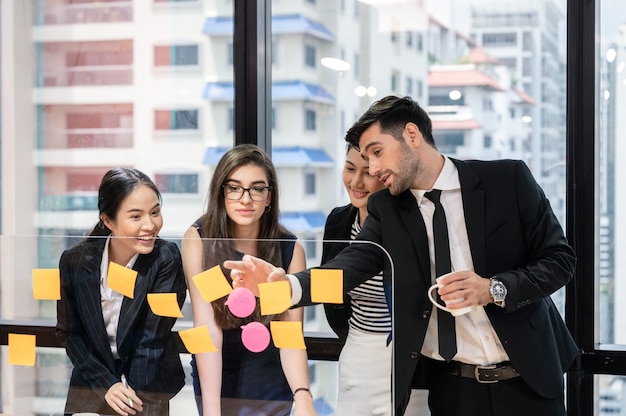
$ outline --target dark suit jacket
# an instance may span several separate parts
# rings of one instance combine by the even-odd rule
[[[541,396],[553,398],[563,392],[563,374],[570,366],[579,351],[549,295],[569,282],[574,272],[575,256],[543,192],[524,163],[520,161],[453,161],[458,169],[469,242],[476,273],[486,278],[496,275],[504,282],[508,290],[505,309],[501,309],[491,303],[484,308],[514,366],[532,389]],[[393,262],[393,270],[386,256],[381,256],[380,249],[370,244],[352,244],[322,267],[344,270],[344,291],[350,290],[383,268],[387,285],[393,284],[394,396],[396,406],[402,402],[415,379],[424,379],[417,364],[432,308],[426,292],[431,283],[428,246],[424,223],[415,199],[409,190],[394,197],[384,189],[368,199],[368,217],[358,238],[380,244],[389,252]],[[310,304],[310,274],[306,271],[297,274],[303,288],[302,304]]]
[[[334,208],[329,214],[325,223],[323,249],[321,261],[322,265],[332,259],[348,245],[351,238],[351,230],[357,214],[358,209],[351,204]],[[324,304],[325,313],[330,326],[340,339],[345,342],[348,332],[348,320],[351,314],[350,295],[344,294],[344,303],[340,304]]]
[[[153,252],[138,256],[133,269],[138,272],[133,299],[124,297],[121,309],[117,334],[117,346],[120,360],[116,362],[111,351],[102,313],[100,287],[100,267],[106,238],[89,238],[63,253],[60,260],[61,299],[57,304],[57,335],[64,344],[67,353],[74,366],[71,377],[65,411],[100,412],[108,408],[103,396],[111,386],[119,381],[122,373],[126,375],[129,384],[141,398],[143,393],[156,394],[162,397],[172,397],[184,386],[184,376],[175,339],[171,331],[176,319],[153,314],[146,300],[147,293],[176,293],[179,306],[183,305],[186,295],[186,287],[179,248],[173,243],[157,238]],[[108,409],[107,414],[116,414]]]

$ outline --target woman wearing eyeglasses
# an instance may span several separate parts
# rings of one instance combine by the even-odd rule
[[[214,416],[273,415],[289,415],[295,402],[295,416],[316,415],[309,387],[307,350],[277,349],[271,340],[269,346],[261,352],[250,352],[241,340],[242,325],[252,322],[260,322],[266,325],[272,320],[303,321],[303,308],[290,309],[278,316],[261,316],[258,302],[253,314],[246,318],[239,318],[231,313],[225,303],[226,297],[206,303],[194,283],[192,277],[229,259],[240,258],[245,254],[250,254],[279,265],[290,273],[306,268],[304,248],[295,241],[296,237],[279,223],[278,188],[275,170],[269,156],[256,145],[244,144],[236,146],[225,153],[216,166],[209,188],[205,214],[186,231],[182,246],[183,265],[188,284],[192,303],[194,326],[206,325],[217,351],[199,354],[192,357],[192,375],[197,405],[200,415]],[[229,271],[222,268],[229,280]]]

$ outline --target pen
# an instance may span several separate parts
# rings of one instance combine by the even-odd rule
[[[121,381],[124,387],[129,387],[125,376],[123,373],[121,376]],[[130,407],[133,408],[133,402],[131,398],[129,396],[128,398],[128,402]]]

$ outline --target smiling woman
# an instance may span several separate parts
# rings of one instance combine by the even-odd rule
[[[61,298],[57,306],[57,333],[74,367],[65,408],[66,414],[88,411],[101,413],[169,415],[169,400],[184,386],[184,376],[172,330],[176,318],[157,316],[150,309],[146,299],[148,293],[175,293],[179,307],[185,302],[186,290],[180,254],[176,244],[157,238],[164,222],[161,213],[161,195],[151,179],[139,170],[127,168],[113,168],[105,174],[99,188],[98,197],[99,221],[86,239],[63,253],[60,260]],[[111,288],[108,282],[110,262],[135,271],[137,276],[132,296],[127,297]]]
[[[246,339],[249,330],[258,329],[256,342],[261,333],[269,334],[268,327],[271,320],[302,322],[303,308],[290,309],[279,315],[262,315],[257,301],[250,316],[238,317],[226,305],[226,296],[209,303],[204,300],[195,284],[193,277],[229,259],[240,258],[245,254],[271,259],[286,270],[295,271],[305,267],[304,250],[294,235],[279,223],[279,199],[276,172],[269,155],[256,145],[242,144],[227,151],[217,164],[209,188],[205,214],[189,227],[182,244],[183,261],[192,303],[194,327],[206,325],[217,351],[194,355],[191,363],[194,390],[200,415],[218,415],[269,414],[280,416],[289,415],[295,402],[295,416],[316,415],[311,395],[297,392],[309,391],[308,358],[306,350],[277,348],[272,342],[262,348],[252,348]]]

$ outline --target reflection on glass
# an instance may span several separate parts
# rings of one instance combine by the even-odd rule
[[[22,300],[32,267],[55,267],[61,252],[75,243],[94,223],[97,185],[104,172],[113,165],[136,166],[152,176],[164,195],[164,237],[178,239],[200,212],[212,171],[222,154],[232,146],[234,125],[233,78],[233,2],[217,0],[89,1],[37,0],[2,10],[3,51],[13,55],[2,61],[2,78],[9,87],[2,90],[3,123],[3,216],[5,220],[1,274],[11,282],[3,285],[2,319],[42,319],[45,325],[55,319],[53,302]],[[320,264],[324,221],[331,208],[349,202],[340,181],[346,130],[371,102],[388,94],[409,95],[427,107],[433,121],[435,139],[441,151],[455,158],[520,158],[528,163],[562,223],[565,219],[565,169],[564,0],[460,0],[396,2],[344,0],[330,1],[272,1],[272,109],[272,156],[283,188],[281,221],[303,241],[309,265]],[[622,212],[616,178],[622,177],[614,157],[618,154],[619,111],[623,93],[623,38],[619,3],[603,0],[602,77],[600,114],[599,231],[600,343],[624,342],[619,301],[620,281],[614,279],[620,269],[616,212]],[[305,308],[305,328],[310,331],[328,332],[321,306]],[[9,235],[14,228],[24,235],[54,236],[35,240]],[[333,373],[335,363],[323,362],[330,368],[314,374]],[[15,22],[32,22],[32,26],[16,28]],[[563,305],[562,294],[556,294],[557,304]]]
[[[60,257],[63,251],[84,241],[85,236],[1,236],[0,243],[4,253],[13,253],[15,257],[11,258],[14,269],[11,274],[3,274],[0,283],[3,288],[2,308],[0,319],[3,323],[34,325],[51,328],[56,325],[56,300],[35,300],[35,282],[31,277],[34,269],[54,269],[59,267]],[[54,348],[36,347],[35,367],[12,364],[5,360],[2,364],[3,382],[19,387],[3,397],[3,414],[40,414],[45,408],[45,414],[58,415],[63,413],[72,366],[63,348],[59,346]],[[317,411],[331,414],[336,405],[336,394],[338,369],[336,362],[315,360],[311,356],[308,365],[309,379]],[[185,387],[171,400],[171,414],[193,414],[197,412],[191,376],[191,356],[185,350],[185,344],[181,344],[181,360],[185,374]],[[315,313],[321,306],[307,307],[305,318],[307,325],[319,329],[319,331],[304,330],[304,337],[317,336],[332,337],[324,313]],[[184,331],[193,327],[191,303],[188,295],[181,310],[183,317],[177,320],[174,331]],[[36,255],[24,256],[17,254],[31,252],[37,248],[47,251],[46,261],[42,262]],[[291,342],[295,336],[287,330],[282,336],[282,342]],[[56,344],[52,332],[48,332],[47,338],[38,340],[45,343]],[[148,300],[152,313],[156,314],[168,308],[157,308]],[[1,347],[3,356],[9,357],[10,345]],[[167,239],[180,247],[183,243],[182,239]],[[347,241],[332,240],[330,244],[346,245]],[[386,253],[379,248],[374,248],[382,257],[387,258]],[[118,272],[118,279],[128,278],[124,273]],[[244,343],[251,352],[250,345],[257,345],[253,343]],[[109,271],[107,280],[112,280],[112,272]],[[272,337],[280,335],[271,330]],[[314,241],[321,246],[324,241]],[[53,272],[44,276],[50,278]]]

